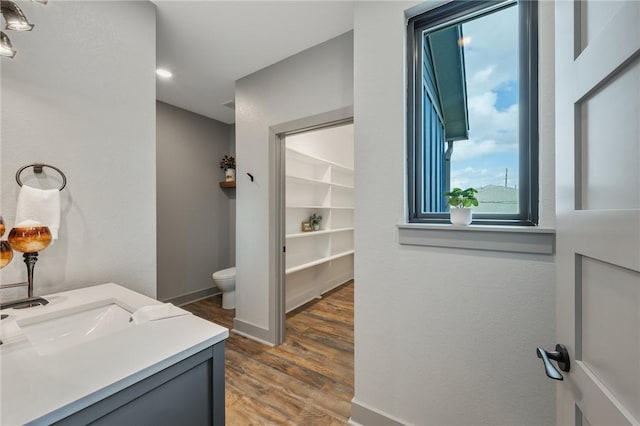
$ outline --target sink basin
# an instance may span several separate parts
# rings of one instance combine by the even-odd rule
[[[78,345],[86,343],[134,326],[129,320],[134,309],[115,299],[107,299],[53,312],[16,321],[19,327],[40,355],[47,355],[59,352]]]

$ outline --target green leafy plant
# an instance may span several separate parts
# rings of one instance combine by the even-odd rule
[[[461,208],[467,208],[473,206],[478,206],[479,202],[475,196],[475,194],[479,192],[474,188],[468,188],[464,190],[457,187],[452,190],[443,194],[448,197],[447,204],[452,207]]]
[[[236,162],[234,157],[232,156],[227,156],[225,155],[220,162],[220,168],[226,171],[228,169],[235,169],[236,167]]]
[[[322,216],[316,215],[316,213],[313,213],[309,218],[309,223],[310,221],[311,225],[319,225],[321,220],[322,220]]]

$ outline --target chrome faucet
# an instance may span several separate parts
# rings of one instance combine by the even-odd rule
[[[10,302],[6,302],[0,303],[0,310],[4,309],[15,308],[19,309],[21,308],[25,308],[39,306],[43,306],[49,303],[49,301],[41,297],[30,297],[22,299],[16,300]]]
[[[31,294],[30,297],[25,298],[7,302],[0,302],[0,310],[4,309],[15,308],[24,308],[38,306],[43,306],[49,303],[47,300],[41,297],[33,297]],[[25,286],[29,288],[29,282],[18,282],[20,283],[15,283],[0,285],[0,289],[19,287]]]

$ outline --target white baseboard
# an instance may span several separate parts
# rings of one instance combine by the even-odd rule
[[[340,286],[345,284],[349,281],[353,280],[354,276],[353,275],[353,271],[343,274],[343,275],[328,282],[326,288],[322,291],[322,295]]]
[[[180,306],[195,302],[222,293],[216,286],[209,288],[197,291],[163,300],[162,301],[166,303],[171,303],[177,306]]]
[[[242,336],[273,347],[274,343],[269,340],[271,336],[268,330],[255,325],[237,318],[234,318],[233,323],[233,328],[231,331]]]
[[[358,401],[354,397],[351,404],[351,416],[348,422],[349,425],[356,426],[400,426],[409,425],[409,423],[404,422],[368,405]]]
[[[291,299],[291,300],[287,301],[286,312],[287,313],[313,300],[321,298],[318,294],[316,289],[310,289],[309,291],[305,292],[298,296]]]

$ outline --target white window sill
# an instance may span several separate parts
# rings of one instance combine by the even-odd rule
[[[555,251],[555,229],[538,227],[516,226],[477,225],[463,226],[456,226],[448,224],[406,224],[397,224],[399,232],[399,244],[466,249],[553,255]]]

